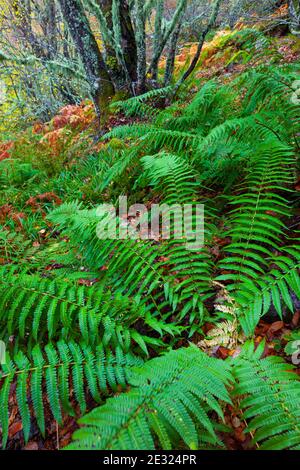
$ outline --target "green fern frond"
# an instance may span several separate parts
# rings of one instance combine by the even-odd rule
[[[283,255],[270,258],[269,265],[273,267],[265,274],[254,281],[249,280],[244,282],[240,289],[236,299],[241,306],[239,315],[240,321],[244,325],[244,329],[248,331],[253,331],[256,325],[262,316],[268,313],[272,304],[281,319],[283,316],[283,306],[286,306],[292,315],[294,312],[294,304],[292,300],[291,293],[295,294],[296,298],[300,299],[300,278],[299,274],[300,266],[300,257],[299,248],[296,246],[282,248]]]
[[[248,343],[239,357],[233,361],[233,374],[237,383],[234,390],[234,395],[243,397],[240,404],[245,419],[248,423],[247,431],[253,434],[253,443],[258,443],[261,450],[300,449],[300,428],[299,424],[300,410],[300,386],[299,377],[293,371],[293,366],[284,362],[282,358],[272,356],[262,359],[260,357],[263,351],[264,343],[262,343],[254,353],[254,343]]]
[[[104,346],[121,347],[126,353],[129,349],[132,340],[146,351],[145,340],[147,341],[147,335],[142,335],[136,331],[133,325],[139,320],[145,320],[148,310],[134,299],[120,293],[112,292],[96,286],[73,285],[62,280],[53,280],[23,273],[19,274],[15,272],[15,268],[1,268],[1,274],[0,289],[2,293],[0,304],[1,304],[0,324],[3,332],[3,338],[8,338],[13,334],[18,334],[19,340],[35,343],[46,337],[50,339],[61,338],[68,340],[82,337],[88,344],[95,344],[101,340]],[[173,333],[177,331],[175,326]]]
[[[73,217],[65,217],[68,211],[62,206],[51,213],[50,219],[55,222],[61,223],[68,228],[68,234],[72,226],[72,232],[76,234],[76,243],[80,242],[81,252],[91,267],[100,264],[106,266],[102,283],[108,285],[113,285],[115,291],[134,297],[137,302],[142,304],[149,308],[154,316],[160,315],[163,308],[167,306],[171,307],[170,313],[177,311],[182,319],[189,311],[194,310],[196,314],[191,317],[191,321],[203,319],[203,313],[205,296],[210,290],[210,272],[211,266],[207,252],[193,254],[187,245],[191,241],[187,239],[172,239],[158,245],[150,240],[143,240],[138,237],[123,239],[102,239],[102,233],[105,233],[106,219],[100,220],[100,217],[95,217],[95,211],[90,211],[88,215],[86,210],[75,209]],[[187,181],[186,196],[191,191]],[[176,279],[171,274],[177,271]]]
[[[150,184],[155,186],[162,194],[164,203],[171,205],[174,204],[190,204],[195,200],[196,190],[198,186],[197,182],[194,180],[197,178],[197,174],[184,158],[175,155],[164,153],[159,153],[161,154],[142,157],[142,163],[145,169],[145,176],[150,180]]]
[[[159,150],[161,147],[166,146],[174,151],[179,152],[192,145],[199,140],[199,136],[188,132],[182,132],[175,130],[163,129],[150,124],[138,124],[136,125],[129,125],[118,127],[103,136],[103,140],[114,138],[137,139],[141,142],[146,143],[147,146],[151,146]]]
[[[168,353],[163,357],[151,360],[145,366],[135,370],[131,376],[130,383],[133,388],[127,393],[108,400],[105,405],[95,410],[80,420],[80,424],[85,426],[74,434],[75,442],[66,449],[116,449],[120,450],[131,449],[156,449],[155,441],[159,441],[159,448],[170,449],[181,439],[189,449],[197,449],[200,441],[205,442],[209,439],[218,444],[213,424],[208,413],[213,410],[222,419],[223,415],[219,400],[229,403],[230,399],[226,387],[230,382],[231,376],[226,365],[206,356],[194,347]],[[200,426],[201,430],[198,436],[196,424]]]
[[[263,145],[251,164],[249,173],[241,189],[241,195],[235,197],[231,204],[238,207],[232,211],[229,218],[230,228],[226,235],[231,238],[231,242],[225,249],[225,258],[218,264],[218,268],[227,272],[217,277],[217,281],[229,283],[225,288],[231,292],[237,292],[236,300],[241,301],[239,291],[246,296],[242,305],[247,305],[249,300],[247,290],[251,290],[251,282],[259,284],[260,278],[269,271],[269,260],[275,250],[280,250],[280,241],[284,236],[285,226],[280,217],[289,216],[288,201],[280,195],[278,191],[284,192],[293,180],[293,152],[285,145],[275,139]],[[252,334],[260,317],[258,312],[262,310],[262,306],[255,303],[255,315],[248,316],[245,323],[241,317],[242,324],[246,334]]]
[[[11,360],[7,354],[5,363],[1,365],[0,382],[0,391],[1,409],[0,418],[2,430],[2,447],[6,446],[8,436],[9,408],[9,393],[12,382],[16,381],[16,394],[19,411],[22,419],[24,438],[27,443],[30,435],[31,415],[30,398],[31,396],[33,412],[40,430],[43,435],[45,434],[45,419],[44,415],[45,393],[48,398],[50,408],[55,420],[61,423],[63,411],[74,416],[75,414],[70,403],[72,395],[71,389],[74,389],[73,401],[77,402],[82,413],[87,409],[85,394],[88,389],[95,401],[100,402],[100,394],[107,394],[109,389],[116,391],[118,387],[125,388],[127,381],[127,368],[141,364],[141,360],[134,357],[131,353],[126,354],[118,347],[115,354],[101,345],[93,349],[85,343],[80,343],[59,341],[56,345],[49,343],[43,349],[37,344],[33,349],[28,357],[20,350]],[[46,387],[46,393],[43,387],[44,383]]]
[[[169,95],[172,90],[172,86],[167,86],[169,87],[160,88],[149,91],[141,95],[135,96],[128,99],[124,101],[119,101],[113,102],[109,107],[114,110],[117,109],[124,111],[126,115],[130,116],[134,115],[151,117],[158,113],[158,111],[155,107],[146,104],[147,101],[151,101],[157,99],[163,98]]]

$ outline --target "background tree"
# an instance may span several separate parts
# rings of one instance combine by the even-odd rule
[[[290,24],[290,28],[292,33],[298,36],[300,36],[300,0],[289,0],[289,6]]]
[[[114,85],[108,72],[102,55],[91,29],[80,0],[59,0],[63,16],[68,27],[76,48],[83,64],[90,85],[91,93],[98,115],[106,110],[108,101],[114,94]]]
[[[0,64],[0,72],[2,81],[6,83],[9,92],[10,109],[20,111],[26,125],[30,119],[46,121],[50,119],[57,110],[65,104],[72,103],[79,103],[83,96],[87,95],[87,84],[72,41],[65,26],[57,3],[50,0],[36,2],[15,0],[1,10],[0,49],[4,60]]]
[[[0,66],[8,81],[10,87],[14,87],[18,107],[24,111],[24,121],[26,121],[28,112],[37,119],[48,120],[63,104],[77,102],[88,97],[93,100],[98,116],[101,112],[104,123],[108,105],[116,92],[131,96],[171,84],[175,81],[174,72],[175,59],[178,49],[186,42],[195,41],[198,46],[195,54],[180,77],[176,76],[175,93],[196,68],[207,33],[219,27],[234,26],[239,19],[250,26],[258,19],[270,19],[276,8],[289,4],[289,13],[283,18],[272,19],[272,24],[283,24],[296,34],[299,30],[299,0],[280,1],[276,0],[232,0],[227,2],[220,0],[40,0],[13,0],[3,11],[0,35],[0,52],[3,60]]]
[[[183,74],[176,84],[174,89],[174,93],[176,93],[178,89],[181,85],[191,74],[194,70],[198,62],[204,43],[206,37],[209,31],[214,27],[219,11],[222,0],[215,0],[213,4],[212,11],[209,21],[205,28],[201,31],[196,52],[187,70]]]

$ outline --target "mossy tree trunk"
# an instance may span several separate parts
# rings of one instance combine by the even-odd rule
[[[136,11],[136,31],[137,53],[137,92],[140,94],[144,93],[146,88],[146,69],[147,65],[146,60],[146,18],[144,8],[144,0],[137,0]]]
[[[164,0],[157,0],[156,3],[156,10],[154,30],[153,53],[155,57],[159,56],[159,52],[160,46],[162,39],[162,24],[164,9]],[[153,80],[157,81],[158,71],[158,58],[153,65],[152,72],[152,76]]]
[[[200,34],[198,45],[196,52],[188,68],[177,82],[174,88],[173,96],[175,95],[180,87],[187,78],[192,74],[195,69],[201,54],[205,40],[207,35],[211,30],[214,26],[218,16],[221,4],[223,0],[215,0],[212,6],[212,12],[209,20],[206,26]]]
[[[115,3],[114,0],[98,0],[99,6],[106,20],[107,26],[111,32],[114,32],[114,37],[122,57],[122,63],[120,63],[115,46],[104,35],[104,41],[106,53],[106,62],[108,66],[115,84],[117,86],[123,87],[125,82],[136,82],[137,78],[137,50],[134,31],[131,18],[128,2],[127,0],[119,0]],[[118,10],[114,16],[114,8]]]
[[[159,61],[166,45],[176,27],[181,20],[183,14],[186,9],[187,5],[187,0],[178,0],[176,9],[170,23],[166,29],[166,30],[162,35],[160,16],[162,16],[164,8],[164,2],[157,0],[156,9],[155,33],[154,42],[154,47],[153,54],[149,68],[148,72],[152,73],[152,77],[155,81],[157,79],[158,67]]]
[[[290,25],[290,29],[292,33],[293,34],[299,37],[300,37],[300,0],[289,0],[289,5]]]
[[[182,25],[182,21],[180,21],[177,25],[171,37],[170,42],[168,54],[166,64],[164,79],[164,86],[169,86],[171,83],[174,70],[176,55],[178,42],[181,29]]]
[[[80,0],[58,0],[61,8],[62,13],[77,51],[80,57],[86,73],[87,79],[90,85],[91,95],[93,99],[97,113],[101,119],[101,123],[106,121],[109,101],[115,92],[114,86],[111,78],[108,72],[102,55],[95,38],[90,28],[90,26]]]

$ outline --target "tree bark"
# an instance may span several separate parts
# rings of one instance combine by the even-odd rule
[[[120,44],[119,44],[124,60],[124,67],[122,67],[118,59],[115,46],[108,40],[109,39],[104,37],[105,48],[106,52],[106,61],[112,73],[112,78],[116,84],[123,84],[126,80],[126,75],[128,75],[131,82],[136,82],[137,78],[137,50],[134,32],[127,0],[119,0],[119,16],[120,20],[119,24],[120,32]],[[98,3],[105,18],[108,27],[111,32],[114,30],[114,24],[112,11],[113,5],[113,0],[98,0]]]
[[[121,45],[123,52],[124,57],[128,72],[132,82],[136,82],[137,78],[137,49],[134,31],[131,19],[128,2],[125,0],[120,0],[120,12],[121,34]]]
[[[47,0],[45,3],[44,8],[40,13],[39,18],[41,28],[43,32],[43,40],[42,40],[46,50],[47,59],[49,60],[53,59],[57,56],[58,48],[58,24],[56,16],[56,6],[55,2],[51,0]]]
[[[197,50],[188,69],[182,76],[178,81],[175,86],[173,95],[175,95],[182,84],[193,72],[197,64],[201,54],[205,39],[208,33],[213,27],[216,21],[219,11],[222,0],[215,0],[213,7],[212,13],[206,28],[202,31],[200,36],[198,45]]]
[[[154,37],[153,52],[154,56],[157,56],[159,53],[160,44],[162,40],[162,22],[164,10],[164,0],[157,0],[156,5],[155,26]],[[156,60],[152,68],[152,78],[155,82],[157,80],[158,72],[158,60]]]
[[[43,43],[42,43],[34,32],[32,25],[31,11],[31,7],[30,2],[22,2],[19,0],[15,0],[12,4],[12,8],[15,14],[15,20],[16,24],[24,39],[30,46],[32,50],[37,57],[43,58],[47,58],[47,51],[46,51]]]
[[[169,26],[160,41],[155,50],[149,67],[148,72],[154,71],[154,75],[158,66],[159,60],[168,41],[173,32],[181,18],[187,6],[187,0],[179,0],[174,14]]]
[[[137,93],[141,94],[145,92],[146,84],[146,41],[145,22],[145,18],[143,0],[137,0],[137,7],[136,30],[137,54]]]
[[[85,70],[90,87],[92,97],[99,117],[101,113],[101,121],[104,122],[107,116],[108,104],[115,91],[113,83],[108,72],[100,50],[90,28],[89,23],[81,4],[80,0],[58,0],[60,5],[63,16],[69,30],[75,46],[78,52]]]
[[[239,14],[240,6],[240,0],[233,0],[232,4],[230,5],[229,20],[229,26],[231,30],[233,30],[235,25],[237,22]]]
[[[170,85],[172,78],[174,70],[174,66],[175,62],[177,46],[180,33],[182,25],[182,21],[180,19],[180,21],[177,25],[171,37],[169,50],[167,58],[166,65],[164,80],[164,86],[166,86]]]
[[[300,37],[300,0],[289,0],[289,7],[290,25],[290,29],[291,33],[299,37]]]

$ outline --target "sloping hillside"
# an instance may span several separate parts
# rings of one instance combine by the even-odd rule
[[[174,98],[171,86],[125,100],[113,100],[106,128],[101,130],[91,102],[66,106],[48,123],[38,123],[17,133],[5,135],[0,145],[0,324],[9,359],[2,367],[0,386],[2,445],[10,449],[54,449],[68,446],[73,449],[152,449],[156,448],[217,449],[300,449],[298,344],[300,339],[299,162],[300,130],[299,39],[289,35],[270,37],[259,30],[242,27],[233,31],[221,30],[206,44],[192,77]],[[142,204],[150,212],[152,204],[204,205],[204,244],[192,250],[188,246],[189,238],[144,237],[141,230],[133,237],[101,239],[107,220],[96,210],[101,203],[118,206],[119,196],[127,196],[129,204]],[[117,226],[134,230],[141,213],[122,215],[118,209]],[[176,58],[175,69],[179,72],[194,53],[195,46],[189,43]],[[79,417],[82,428],[74,434]]]

